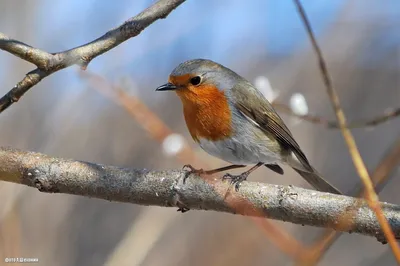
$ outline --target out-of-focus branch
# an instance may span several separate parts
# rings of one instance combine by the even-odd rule
[[[106,79],[89,71],[81,71],[79,75],[87,80],[91,87],[117,104],[123,107],[129,114],[146,132],[149,135],[158,142],[163,142],[166,137],[167,137],[174,132],[153,112],[138,98],[127,94],[120,86],[116,86],[112,84]],[[184,163],[182,164],[197,164],[206,165],[206,163],[197,158],[195,154],[186,141],[183,142],[183,147],[177,155],[178,159]]]
[[[128,20],[118,27],[109,31],[97,39],[91,42],[75,48],[62,52],[51,54],[28,45],[19,41],[11,39],[0,32],[0,49],[4,50],[23,59],[36,65],[38,68],[30,72],[5,95],[0,100],[0,113],[17,101],[32,87],[38,83],[44,78],[60,70],[73,65],[79,65],[85,70],[91,60],[117,46],[127,40],[138,35],[147,27],[158,19],[166,18],[166,16],[186,0],[160,0],[136,16]]]
[[[277,110],[287,114],[304,120],[315,124],[319,124],[331,129],[340,129],[338,122],[329,120],[319,116],[309,115],[300,115],[293,112],[291,108],[284,104],[276,102],[271,103]],[[371,119],[359,120],[347,123],[347,128],[359,128],[376,126],[383,123],[400,116],[400,108],[396,108],[398,109],[391,110],[382,115],[376,117]]]
[[[377,221],[365,200],[299,188],[249,182],[244,182],[241,187],[240,192],[235,192],[227,183],[214,178],[210,180],[191,175],[183,184],[185,171],[170,170],[166,171],[154,171],[130,169],[51,157],[38,153],[28,152],[7,148],[0,148],[0,180],[23,184],[37,188],[42,192],[55,193],[64,193],[115,201],[145,205],[186,207],[191,209],[208,210],[253,216],[260,216],[305,225],[334,228],[332,229],[343,230],[337,223],[338,218],[352,211],[355,205],[360,207],[350,216],[346,216],[354,226],[350,231],[357,233],[376,237],[380,242],[386,242],[385,237]],[[385,215],[396,233],[396,237],[400,239],[400,206],[385,203],[381,203]],[[251,202],[252,208],[241,208],[242,203]]]
[[[294,1],[311,42],[317,57],[320,71],[329,97],[343,136],[347,145],[355,167],[365,187],[365,194],[369,207],[374,211],[377,218],[387,239],[397,261],[400,265],[400,248],[397,242],[388,220],[386,219],[380,204],[379,199],[376,193],[370,176],[357,147],[355,140],[351,132],[347,127],[346,117],[341,107],[339,98],[334,86],[321,50],[316,40],[310,23],[302,5],[299,0],[294,0]]]
[[[373,180],[376,192],[378,193],[384,188],[383,184],[387,183],[390,177],[394,176],[395,170],[400,164],[400,136],[390,147],[389,151],[385,154],[378,165],[374,171],[372,175],[372,180]],[[309,253],[306,255],[308,262],[312,262],[313,265],[317,263],[323,256],[326,252],[333,244],[342,234],[331,230],[327,230],[313,246],[305,253]],[[362,184],[358,184],[352,191],[349,195],[355,195],[358,197],[363,195],[364,190]],[[351,228],[351,224],[347,227]]]

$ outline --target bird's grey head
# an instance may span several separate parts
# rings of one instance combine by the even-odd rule
[[[194,60],[189,60],[182,63],[177,66],[171,73],[172,76],[182,76],[188,74],[192,74],[190,75],[196,74],[205,73],[213,71],[217,71],[224,67],[223,66],[210,60],[204,59],[192,59]]]
[[[231,70],[227,68],[222,65],[207,59],[193,59],[180,64],[172,71],[170,75],[170,79],[174,77],[180,77],[189,76],[192,78],[199,77],[202,84],[212,84],[217,86],[220,90],[224,90],[232,88],[237,82],[240,76]]]

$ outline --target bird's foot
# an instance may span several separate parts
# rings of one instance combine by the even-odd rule
[[[184,203],[178,202],[177,203],[178,208],[177,211],[183,213],[184,213],[190,210],[190,209],[183,204]]]
[[[201,175],[206,173],[207,172],[202,169],[196,169],[192,166],[189,164],[186,165],[184,165],[182,169],[183,169],[185,172],[186,170],[185,175],[183,179],[183,183],[185,183],[187,178],[192,174],[194,174]]]
[[[230,183],[233,185],[235,185],[235,188],[236,192],[239,191],[239,186],[240,188],[241,182],[242,182],[246,180],[249,174],[246,172],[243,173],[239,175],[233,175],[228,173],[223,176],[222,179],[225,180],[230,180]]]
[[[184,213],[190,210],[189,208],[183,207],[182,208],[178,208],[177,211],[183,213]]]

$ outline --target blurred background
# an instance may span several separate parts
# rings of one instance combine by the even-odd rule
[[[299,113],[315,115],[334,120],[334,115],[317,67],[317,62],[292,0],[218,0],[184,2],[164,20],[157,21],[139,35],[92,61],[85,73],[74,67],[60,71],[43,80],[0,116],[0,146],[7,146],[44,153],[55,156],[133,168],[164,169],[179,168],[188,161],[182,150],[196,158],[197,166],[223,166],[223,162],[209,156],[198,148],[190,138],[184,122],[179,99],[172,93],[156,93],[155,88],[165,82],[172,69],[182,61],[195,58],[207,58],[226,65],[254,83],[272,100],[297,108]],[[213,212],[190,211],[184,214],[177,213],[175,208],[145,207],[59,194],[47,195],[28,187],[0,182],[0,257],[39,257],[39,265],[111,265],[293,265],[295,260],[283,251],[249,218]],[[343,107],[349,121],[372,118],[400,106],[399,72],[400,68],[400,2],[396,0],[340,0],[330,1],[302,0],[325,56]],[[49,52],[58,52],[89,42],[151,5],[154,0],[85,1],[17,0],[1,0],[0,5],[0,31],[12,38]],[[341,190],[350,191],[359,181],[340,131],[281,114],[313,165]],[[345,233],[322,257],[320,265],[396,265],[390,248],[369,237]],[[400,119],[394,119],[376,126],[354,129],[353,133],[368,169],[372,172],[386,152],[400,136]],[[35,66],[0,50],[0,95],[4,95]],[[325,230],[273,221],[273,225],[291,235],[306,247],[314,243]],[[265,168],[252,175],[249,180],[309,187],[288,167],[284,176],[279,176]],[[399,204],[400,171],[396,170],[390,183],[380,193],[381,200]],[[149,114],[143,111],[147,107],[151,112],[150,120],[158,117],[171,131],[165,130],[154,138],[154,132],[143,124]],[[136,107],[129,111],[117,98],[111,97],[117,86]]]

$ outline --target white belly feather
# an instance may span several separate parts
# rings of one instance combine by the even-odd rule
[[[241,137],[237,138],[233,137],[225,140],[214,141],[210,141],[206,139],[200,139],[200,147],[208,153],[225,161],[229,162],[233,164],[243,165],[256,164],[262,162],[267,164],[271,164],[280,162],[279,155],[273,153],[264,145],[255,145],[251,140]]]

